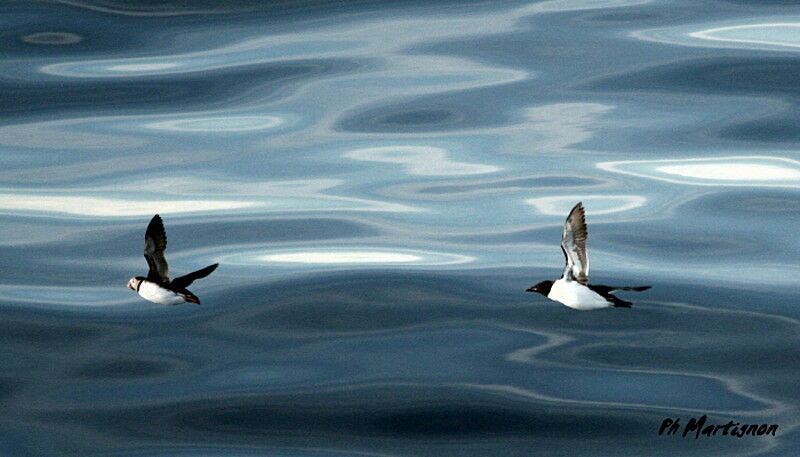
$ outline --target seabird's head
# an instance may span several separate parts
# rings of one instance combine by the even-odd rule
[[[138,291],[138,289],[143,279],[143,278],[138,277],[134,277],[129,280],[127,284],[127,288],[132,289],[130,290]]]
[[[528,292],[536,292],[545,296],[549,294],[553,284],[553,281],[549,280],[545,280],[547,281],[542,281],[535,285],[525,290]]]

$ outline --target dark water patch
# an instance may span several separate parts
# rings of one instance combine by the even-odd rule
[[[445,321],[454,317],[453,308],[440,306],[426,310],[410,312],[387,305],[350,304],[346,302],[346,297],[331,297],[326,299],[320,294],[313,294],[318,300],[314,303],[294,303],[281,306],[273,304],[272,309],[249,317],[243,324],[264,330],[271,329],[276,331],[317,332],[370,331],[396,328],[430,322]]]
[[[301,393],[289,395],[260,395],[218,397],[197,401],[167,402],[148,407],[94,410],[50,411],[40,419],[78,428],[80,435],[94,436],[95,453],[122,439],[155,448],[178,442],[191,442],[196,446],[248,446],[254,449],[279,446],[294,446],[303,449],[335,449],[340,452],[390,453],[394,455],[442,456],[529,455],[533,448],[540,455],[564,455],[564,448],[586,455],[599,448],[614,448],[616,455],[685,455],[732,449],[730,443],[687,440],[664,440],[654,453],[653,440],[664,414],[680,414],[672,411],[655,412],[614,408],[599,409],[565,404],[544,403],[503,394],[480,393],[474,390],[427,386],[413,387],[389,385],[380,387],[358,387],[344,391]],[[87,445],[72,441],[71,448],[81,450]],[[748,443],[735,443],[738,451]]]
[[[644,437],[649,431],[645,423],[634,414],[597,415],[584,408],[560,408],[528,402],[519,404],[499,397],[492,397],[465,389],[460,390],[430,387],[409,388],[401,386],[387,386],[379,388],[357,388],[350,392],[340,391],[284,395],[256,395],[245,397],[212,398],[202,401],[175,402],[152,407],[114,409],[95,412],[53,413],[69,422],[75,421],[91,425],[94,430],[106,433],[124,432],[127,436],[155,440],[180,438],[212,443],[228,440],[245,443],[269,437],[278,440],[301,437],[314,440],[340,437],[373,439],[428,440],[468,440],[507,436],[523,438],[569,439],[577,429],[598,440],[617,436],[621,429],[630,437]]]
[[[135,359],[124,359],[120,358],[115,360],[104,360],[88,362],[75,367],[72,374],[78,377],[92,380],[109,379],[119,379],[124,380],[162,376],[168,373],[174,369],[173,365],[164,361]]]
[[[336,127],[339,130],[355,132],[392,133],[438,131],[465,127],[468,123],[474,125],[480,115],[476,107],[469,105],[460,105],[454,106],[444,101],[435,103],[424,101],[417,103],[412,102],[369,109],[347,115],[337,122]]]
[[[763,240],[755,236],[749,237],[744,234],[729,234],[723,238],[713,234],[681,231],[674,230],[670,231],[656,230],[640,231],[632,230],[628,233],[619,233],[604,229],[596,229],[593,234],[594,239],[611,246],[616,246],[629,252],[653,253],[657,252],[665,256],[678,256],[688,259],[718,258],[751,256],[763,252],[767,247]]]
[[[485,0],[445,0],[434,5],[420,0],[394,0],[387,2],[372,0],[359,0],[343,3],[332,3],[326,0],[274,0],[267,2],[260,0],[233,0],[222,3],[214,0],[172,0],[155,3],[145,0],[126,1],[122,0],[78,0],[70,2],[70,6],[90,10],[97,10],[116,15],[173,18],[183,16],[195,16],[217,18],[221,15],[233,16],[238,20],[243,21],[254,16],[261,20],[300,19],[330,18],[339,15],[349,15],[354,13],[383,12],[389,9],[421,8],[428,12],[440,10],[447,11],[454,6],[472,8],[488,8],[492,3]]]
[[[371,331],[442,322],[452,319],[474,319],[486,317],[482,306],[496,307],[511,304],[469,280],[435,274],[413,273],[371,273],[355,273],[290,281],[283,284],[273,284],[260,288],[250,288],[245,296],[234,295],[236,301],[249,304],[249,310],[243,314],[239,325],[265,330],[297,332],[318,332]]]
[[[631,12],[610,13],[602,13],[583,16],[582,19],[591,22],[612,23],[635,24],[645,22],[650,22],[659,19],[663,19],[663,17],[657,14],[641,12]]]
[[[649,314],[654,320],[646,320],[628,313],[614,315],[621,323],[629,325],[630,331],[616,334],[603,330],[604,335],[598,340],[582,339],[553,350],[547,356],[571,366],[579,366],[586,362],[598,362],[618,368],[642,369],[646,372],[664,370],[674,373],[719,375],[730,379],[755,372],[781,371],[781,367],[786,368],[786,354],[795,351],[800,345],[798,334],[800,322],[780,315],[757,310],[768,309],[767,305],[771,300],[781,301],[785,298],[760,291],[745,292],[734,289],[704,288],[689,284],[671,288],[655,283],[651,293],[656,295],[654,303],[643,305],[638,312]],[[749,304],[745,309],[731,309],[730,303],[736,299]],[[685,305],[675,302],[691,295],[696,305]],[[574,331],[592,333],[587,327],[572,326]]]
[[[76,82],[61,79],[47,83],[26,83],[8,78],[0,78],[0,118],[7,118],[6,123],[17,123],[27,116],[46,112],[91,111],[124,109],[131,114],[159,113],[163,110],[189,109],[250,103],[284,97],[297,84],[305,80],[354,71],[360,64],[345,60],[328,59],[240,66],[233,69],[183,73],[176,75],[150,76],[124,80],[104,79]],[[246,103],[242,97],[246,97],[250,100]]]
[[[421,109],[419,110],[409,111],[391,114],[385,116],[381,119],[376,120],[377,123],[385,125],[398,125],[402,127],[409,126],[415,126],[433,124],[443,124],[455,121],[458,117],[454,112],[440,109],[438,110],[434,109],[430,110]]]
[[[773,213],[778,213],[787,217],[800,212],[800,200],[796,198],[789,198],[777,197],[773,195],[771,196],[765,196],[761,197],[755,196],[748,196],[736,202],[731,202],[727,205],[727,209],[738,212]]]
[[[634,435],[645,432],[644,428],[634,420],[619,418],[604,418],[588,415],[556,414],[548,412],[511,410],[488,407],[461,406],[442,405],[435,407],[426,407],[390,412],[383,417],[376,417],[373,422],[375,429],[383,434],[430,439],[451,439],[459,437],[496,437],[509,435],[514,436],[533,436],[541,438],[567,438],[576,430],[586,430],[587,437],[598,438],[611,436],[622,430],[630,431]]]
[[[140,35],[127,33],[122,29],[99,29],[91,26],[86,23],[68,24],[57,22],[46,22],[33,25],[28,25],[13,27],[5,27],[0,33],[0,51],[8,56],[27,57],[34,55],[39,58],[52,57],[67,57],[92,56],[105,52],[141,52],[146,43],[139,39]]]
[[[453,55],[466,56],[485,62],[490,62],[514,68],[539,69],[560,60],[564,70],[570,71],[569,59],[583,58],[592,59],[592,52],[584,46],[566,43],[558,28],[550,28],[551,33],[542,33],[538,22],[542,16],[532,16],[528,28],[539,31],[523,30],[504,32],[482,36],[469,36],[458,39],[421,43],[411,50],[416,53],[439,55]],[[509,102],[516,98],[515,107],[522,99],[526,99],[532,94],[549,98],[547,94],[538,91],[535,86],[542,83],[534,78],[534,82],[519,84],[513,83],[506,87],[510,92],[504,92],[502,100],[485,99],[484,103],[495,104]],[[573,29],[572,39],[581,40],[586,36],[580,31]],[[537,62],[535,67],[525,66],[524,62]],[[550,16],[553,21],[567,27],[562,20],[554,19]],[[468,94],[475,94],[475,89]]]
[[[711,338],[703,341],[693,340],[689,343],[676,338],[670,341],[666,338],[654,336],[652,346],[604,346],[588,347],[580,352],[579,357],[620,367],[652,368],[667,367],[688,372],[708,372],[708,361],[713,361],[714,370],[720,373],[730,373],[742,374],[771,371],[779,372],[787,368],[786,354],[800,349],[800,341],[790,336],[791,340],[785,341],[772,337],[767,341],[742,336],[736,340]]]
[[[631,4],[624,7],[614,8],[601,8],[575,12],[566,12],[563,19],[570,20],[574,17],[578,20],[580,25],[588,25],[595,36],[599,32],[609,30],[621,31],[626,30],[628,31],[668,23],[680,23],[702,14],[698,10],[711,8],[706,5],[697,5],[695,11],[681,8],[674,8],[669,5],[652,3],[641,3],[637,5]],[[534,26],[541,26],[543,18],[534,16],[528,21]],[[611,47],[624,46],[624,43],[616,43]]]
[[[110,284],[120,284],[124,287],[127,280],[135,273],[142,273],[142,271],[133,272],[129,269],[121,270],[113,268],[109,268],[96,272],[91,272],[82,268],[76,268],[76,264],[70,265],[39,264],[32,262],[9,272],[4,278],[6,283],[24,287],[30,284],[44,284],[54,287],[106,286]],[[4,302],[13,305],[20,305],[14,298],[2,298]],[[68,300],[65,298],[71,293],[65,290],[64,297],[65,304]],[[26,304],[33,302],[25,300]],[[142,269],[146,271],[146,266]]]
[[[786,97],[797,97],[800,93],[800,59],[789,57],[767,57],[755,58],[742,56],[735,58],[729,57],[686,60],[607,78],[585,85],[587,89],[628,92],[632,90],[661,91],[680,93],[696,93],[747,96]]]
[[[480,442],[499,453],[511,439],[555,447],[574,442],[615,444],[621,434],[629,438],[625,450],[652,444],[651,428],[657,426],[666,411],[632,411],[620,406],[574,405],[556,399],[546,404],[517,396],[514,389],[527,389],[566,399],[638,398],[650,390],[674,394],[679,386],[701,386],[708,399],[647,397],[659,406],[724,404],[749,408],[751,404],[716,385],[707,385],[689,375],[681,377],[683,384],[657,373],[665,371],[746,376],[752,360],[723,360],[718,368],[704,357],[718,354],[695,346],[731,347],[746,334],[770,335],[772,343],[759,347],[772,350],[796,330],[789,322],[767,316],[732,312],[724,308],[732,297],[746,302],[748,294],[688,285],[680,291],[696,300],[716,297],[706,308],[687,308],[647,303],[633,309],[579,313],[511,286],[539,272],[513,269],[450,274],[417,272],[346,272],[307,276],[274,284],[241,286],[209,299],[221,303],[215,313],[191,315],[192,308],[159,308],[125,318],[97,313],[90,323],[86,313],[76,312],[57,316],[65,327],[80,323],[102,333],[102,346],[74,352],[58,351],[58,371],[80,381],[81,400],[52,372],[45,378],[21,371],[14,373],[35,391],[47,388],[53,398],[68,397],[71,404],[61,411],[58,399],[40,404],[35,421],[81,431],[75,436],[89,436],[94,453],[111,443],[136,443],[158,446],[187,441],[210,445],[298,445],[304,447],[342,443],[346,449],[395,451],[398,443]],[[167,350],[198,361],[175,380],[173,367],[146,363],[165,359],[128,355],[115,359],[107,354],[115,348],[129,352],[134,348],[144,353]],[[665,300],[680,298],[673,284],[653,284],[655,288],[634,298]],[[547,350],[510,358],[510,354],[541,346],[546,340],[535,331],[568,338]],[[42,361],[52,356],[49,346],[23,345],[28,356]],[[302,373],[297,380],[281,380],[293,367],[306,370],[317,367],[310,385]],[[596,365],[617,361],[635,374],[601,372]],[[510,393],[478,393],[482,384],[513,387]],[[236,378],[260,371],[273,368],[275,374],[242,382]],[[615,390],[621,379],[638,385],[624,395]],[[663,349],[662,354],[636,353],[638,347]],[[632,345],[632,364],[626,364],[621,352]],[[465,455],[437,448],[430,455]],[[444,388],[447,383],[472,384],[476,387]],[[637,360],[651,356],[652,362],[637,364]],[[378,387],[401,378],[404,383]],[[210,384],[209,373],[218,374]]]
[[[784,219],[795,217],[800,211],[800,192],[792,189],[782,188],[778,190],[766,189],[757,189],[744,192],[733,191],[714,193],[706,196],[698,197],[685,205],[688,210],[716,217],[732,217],[742,219],[749,219],[755,222],[764,218],[777,218]]]
[[[91,326],[72,323],[61,322],[56,318],[41,318],[34,321],[27,321],[4,319],[0,322],[0,343],[7,345],[14,345],[48,347],[70,346],[84,343],[98,337],[100,332]]]
[[[10,2],[4,5],[4,26],[0,33],[0,52],[7,57],[30,58],[101,55],[111,53],[140,53],[147,49],[162,52],[166,44],[162,33],[142,34],[140,28],[127,27],[125,22],[109,16],[87,11],[79,12],[70,7],[39,2]],[[174,42],[169,42],[169,46],[174,46]]]
[[[729,126],[720,130],[719,136],[724,139],[729,139],[739,141],[747,141],[769,143],[792,143],[800,141],[800,121],[796,119],[786,119],[774,118],[746,122]]]
[[[0,409],[2,409],[2,402],[11,396],[16,389],[18,383],[9,378],[0,377]]]

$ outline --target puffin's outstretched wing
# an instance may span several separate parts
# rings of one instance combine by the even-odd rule
[[[561,247],[566,259],[565,269],[562,277],[568,280],[575,280],[581,284],[586,285],[588,281],[588,274],[589,268],[586,244],[588,233],[585,221],[585,216],[581,201],[574,206],[566,220],[562,236]]]
[[[168,265],[164,255],[164,250],[166,249],[167,239],[162,220],[157,213],[151,220],[147,228],[145,236],[144,255],[149,267],[149,271],[147,276],[147,280],[166,285],[169,283],[168,270]]]
[[[194,280],[202,278],[207,276],[217,268],[219,264],[214,264],[208,266],[204,268],[180,277],[174,279],[171,283],[172,287],[178,289],[183,289],[190,285]]]

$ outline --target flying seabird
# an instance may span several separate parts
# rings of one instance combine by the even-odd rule
[[[555,281],[549,280],[543,281],[525,290],[529,292],[537,292],[552,300],[559,302],[571,308],[579,310],[591,310],[609,307],[619,307],[630,308],[632,303],[621,299],[611,294],[612,291],[619,290],[640,291],[647,290],[651,286],[629,287],[616,287],[600,285],[593,285],[588,283],[588,274],[589,268],[586,244],[588,234],[582,202],[578,202],[571,210],[565,222],[561,242],[561,248],[564,254],[566,262],[564,271],[561,277]]]
[[[195,280],[206,277],[217,268],[218,264],[214,264],[170,281],[168,274],[168,265],[164,255],[167,239],[161,217],[157,213],[150,221],[145,234],[144,255],[149,267],[148,277],[137,276],[129,280],[126,287],[135,291],[146,300],[163,305],[177,305],[185,302],[200,303],[199,298],[186,288]]]

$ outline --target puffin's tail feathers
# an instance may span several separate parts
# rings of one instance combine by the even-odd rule
[[[632,307],[632,303],[627,301],[622,300],[616,297],[614,297],[615,299],[611,302],[613,303],[613,307],[630,308]]]

